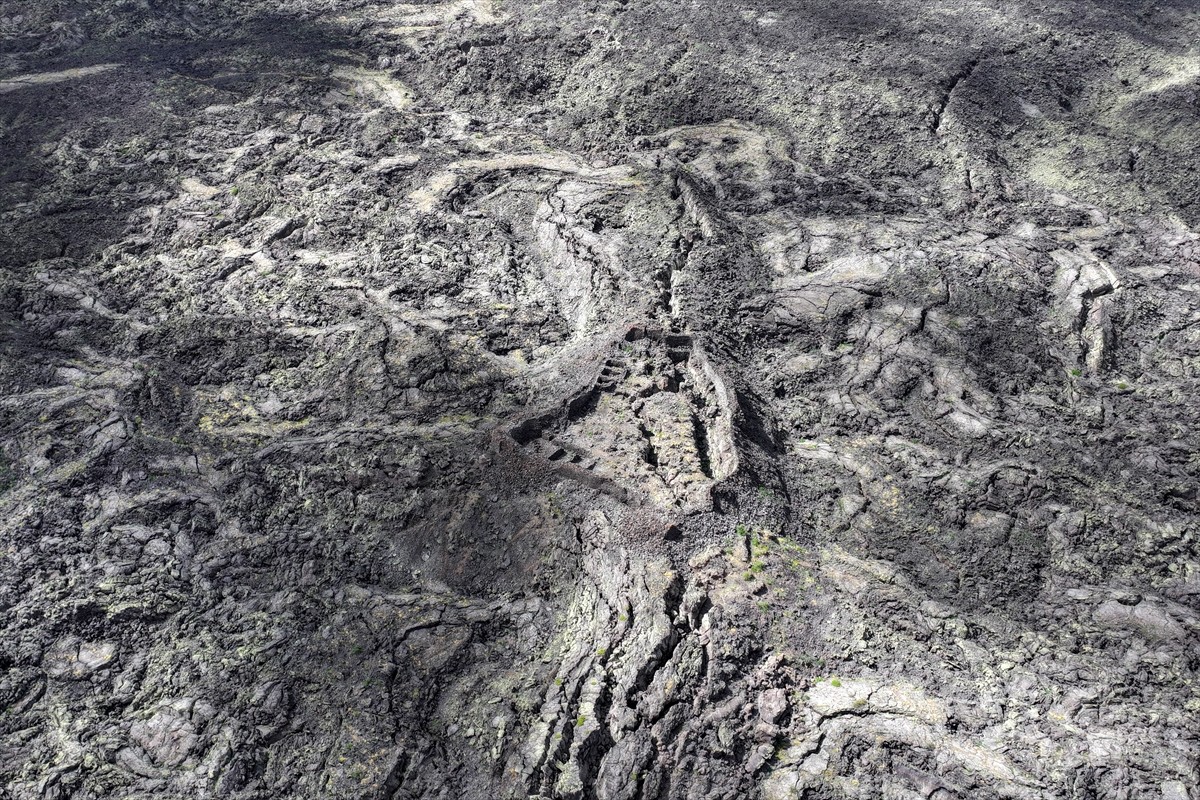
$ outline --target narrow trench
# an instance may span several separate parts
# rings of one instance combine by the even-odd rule
[[[679,300],[676,290],[679,273],[687,266],[694,243],[691,237],[681,234],[677,244],[678,251],[674,258],[673,263],[669,260],[665,272],[665,287],[661,302],[672,320],[677,320],[680,315]]]
[[[645,441],[642,456],[646,463],[655,468],[657,468],[660,464],[657,452],[653,445],[652,440],[653,436],[643,423],[639,421],[638,428],[639,433]]]
[[[568,762],[575,733],[575,718],[579,705],[583,684],[581,679],[576,684],[569,699],[565,698],[564,707],[565,713],[558,721],[558,729],[551,728],[546,732],[549,738],[546,743],[544,758],[530,777],[528,787],[530,794],[534,796],[553,796],[554,787],[558,774],[557,764]],[[554,744],[555,733],[560,734],[558,742]]]
[[[691,418],[693,437],[700,462],[700,468],[705,477],[712,479],[713,475],[711,456],[707,427],[696,414],[692,412]]]
[[[980,59],[974,58],[967,63],[952,75],[943,85],[945,89],[940,101],[934,112],[934,119],[930,127],[931,132],[940,137],[944,118],[944,114],[960,84],[969,79],[980,64]]]
[[[600,664],[603,676],[603,685],[594,705],[597,729],[581,742],[579,748],[579,774],[584,787],[583,794],[585,800],[598,800],[596,789],[596,779],[602,759],[615,744],[606,724],[613,697],[610,673]]]

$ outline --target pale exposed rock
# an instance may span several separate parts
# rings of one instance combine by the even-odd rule
[[[1096,622],[1107,627],[1130,629],[1152,639],[1180,639],[1186,634],[1183,628],[1164,608],[1144,600],[1132,606],[1110,599],[1102,603],[1094,612]]]
[[[788,710],[789,703],[786,692],[782,689],[776,688],[765,691],[759,695],[758,703],[759,715],[762,720],[768,723],[775,724]]]
[[[112,664],[116,658],[118,650],[114,642],[91,642],[81,641],[73,637],[68,637],[55,644],[47,653],[44,659],[45,668],[50,677],[66,679],[82,679],[96,671]]]
[[[175,703],[169,706],[161,708],[146,720],[135,722],[130,728],[129,737],[140,746],[156,764],[169,767],[177,766],[187,758],[199,741],[194,725],[187,715],[188,708],[187,704]]]

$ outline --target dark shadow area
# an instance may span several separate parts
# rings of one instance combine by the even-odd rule
[[[314,78],[313,93],[321,92],[320,80],[333,66],[351,63],[352,40],[330,26],[266,13],[239,27],[239,35],[166,39],[134,34],[120,39],[88,42],[73,51],[25,61],[25,76],[51,76],[69,70],[84,70],[111,65],[107,71],[35,83],[0,94],[0,249],[4,254],[3,266],[13,270],[40,258],[87,258],[122,236],[125,220],[140,207],[161,200],[160,192],[180,167],[165,150],[146,152],[135,147],[148,140],[168,142],[186,132],[210,104],[237,102],[285,79]],[[110,147],[118,144],[126,150],[114,153]]]

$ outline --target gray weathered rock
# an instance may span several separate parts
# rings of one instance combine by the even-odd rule
[[[1198,504],[1200,429],[1199,15],[1191,2],[936,3],[929,0],[717,4],[473,0],[412,4],[375,0],[107,0],[0,5],[0,798],[401,798],[651,800],[917,798],[1200,798]]]

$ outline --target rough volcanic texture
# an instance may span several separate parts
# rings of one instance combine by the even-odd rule
[[[1200,12],[1193,1],[663,0],[462,0],[407,5],[363,0],[0,0],[0,799],[207,798],[826,800],[1017,798],[1200,800]]]

